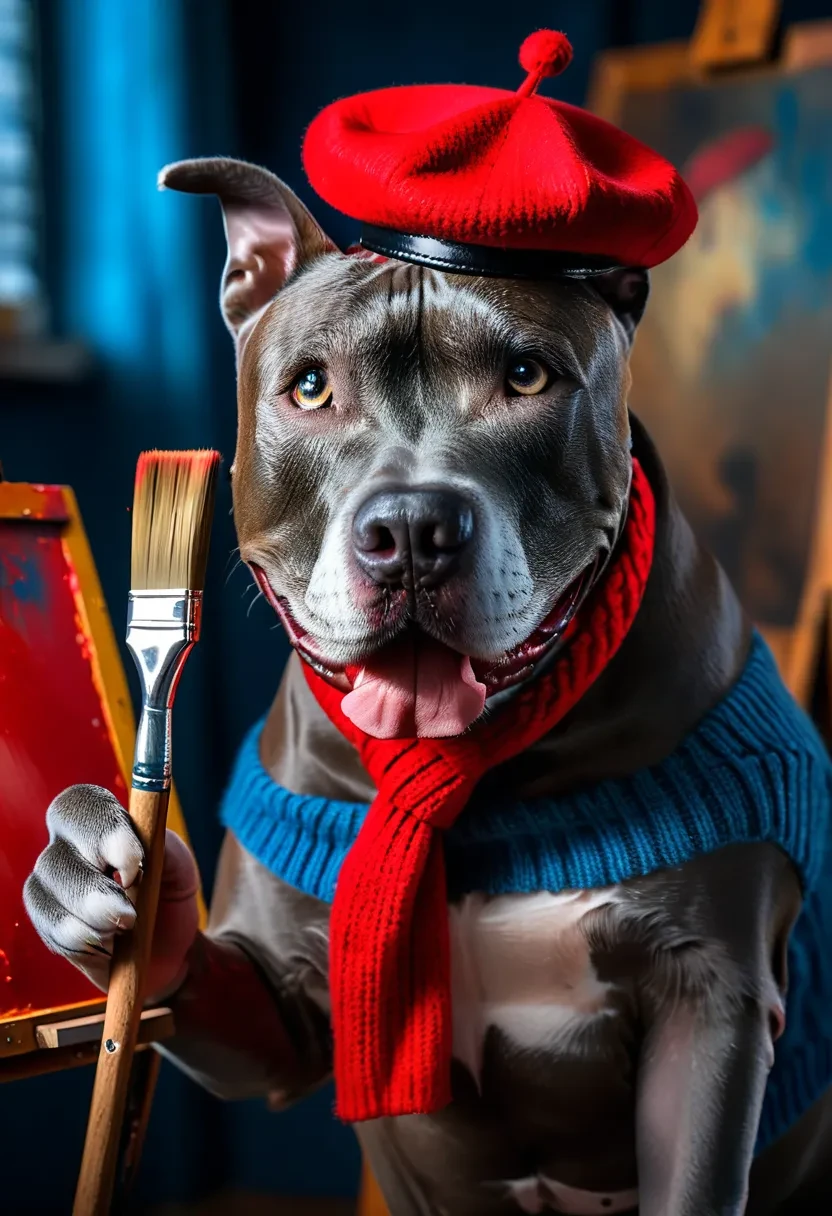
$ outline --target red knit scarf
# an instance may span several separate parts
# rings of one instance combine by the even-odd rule
[[[356,749],[378,792],[339,873],[330,921],[330,978],[337,1113],[345,1122],[439,1110],[451,1100],[450,1071],[452,1040],[449,931],[442,831],[454,823],[483,773],[528,748],[553,728],[580,699],[616,653],[636,615],[649,574],[653,549],[655,507],[648,480],[635,459],[628,517],[613,559],[573,622],[570,639],[549,670],[530,682],[502,709],[461,736],[447,739],[378,740],[363,733],[341,711],[342,694],[303,663],[310,687],[325,712]]]

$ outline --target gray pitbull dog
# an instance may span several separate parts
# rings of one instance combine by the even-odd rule
[[[306,685],[300,663],[312,662],[332,679],[405,629],[419,629],[487,668],[529,636],[576,576],[610,554],[626,511],[631,445],[649,476],[658,503],[654,565],[641,609],[619,653],[560,728],[484,779],[481,791],[546,795],[660,761],[722,695],[743,665],[751,631],[722,572],[699,546],[675,504],[650,441],[628,411],[630,345],[648,292],[645,271],[619,271],[583,281],[526,282],[464,276],[340,253],[290,190],[263,169],[212,159],[172,165],[161,177],[169,188],[220,196],[230,248],[220,301],[237,349],[240,419],[232,491],[241,553],[280,613],[295,647],[260,741],[261,760],[277,782],[297,792],[370,802],[374,792],[354,750],[328,721]],[[450,908],[453,947],[478,960],[479,1030],[456,1018],[452,1104],[436,1115],[375,1120],[356,1129],[393,1216],[641,1212],[643,1216],[802,1216],[832,1198],[832,1100],[823,1097],[784,1137],[753,1159],[757,1120],[784,1008],[787,942],[802,901],[796,872],[777,846],[747,843],[609,890],[466,898]],[[196,930],[194,865],[182,842],[169,835],[151,988],[173,1004],[179,1033],[164,1051],[198,1082],[223,1098],[262,1096],[280,1108],[323,1084],[331,1074],[327,979],[328,905],[279,881],[227,834],[206,933]],[[137,880],[143,857],[127,815],[110,794],[89,786],[67,789],[48,810],[50,840],[26,886],[27,910],[45,941],[105,988],[113,935],[130,930],[135,914],[123,889]],[[490,684],[490,700],[507,699],[524,672]]]

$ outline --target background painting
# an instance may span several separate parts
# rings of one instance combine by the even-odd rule
[[[797,620],[813,535],[813,517],[819,494],[832,345],[832,66],[819,66],[792,76],[770,71],[717,82],[683,82],[660,92],[627,90],[615,117],[623,127],[668,157],[688,180],[700,207],[700,224],[685,249],[653,274],[653,294],[634,352],[632,405],[652,433],[667,464],[676,493],[695,530],[718,557],[755,620],[774,631],[793,628]]]

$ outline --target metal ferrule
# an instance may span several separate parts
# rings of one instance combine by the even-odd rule
[[[202,591],[174,590],[131,591],[128,599],[127,644],[138,669],[142,692],[142,709],[137,733],[132,780],[133,788],[159,792],[170,788],[171,781],[171,710],[177,686],[186,658],[199,636],[202,604]]]

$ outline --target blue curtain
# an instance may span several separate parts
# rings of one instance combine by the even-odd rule
[[[564,28],[576,44],[576,63],[555,87],[564,100],[582,101],[593,56],[609,44],[690,36],[698,0],[515,0],[508,10],[496,0],[422,0],[406,37],[401,37],[404,12],[378,0],[353,4],[281,4],[270,0],[39,0],[43,55],[47,271],[56,331],[85,340],[99,361],[96,377],[77,386],[21,386],[0,406],[0,456],[11,479],[68,482],[78,495],[118,633],[129,568],[129,506],[136,456],[144,446],[217,446],[231,463],[235,428],[234,358],[215,303],[224,250],[217,204],[155,190],[157,169],[174,158],[223,153],[265,162],[297,189],[339,241],[352,237],[351,225],[313,200],[299,168],[301,131],[323,103],[361,89],[422,80],[467,80],[511,87],[518,79],[516,50],[525,34],[543,25]],[[360,1160],[352,1135],[330,1117],[331,1093],[327,1090],[284,1115],[271,1115],[258,1103],[220,1105],[164,1063],[138,1191],[145,1202],[187,1198],[228,1187],[283,1194],[353,1194]],[[287,648],[266,606],[258,602],[247,620],[247,577],[236,569],[228,485],[222,483],[213,538],[204,639],[188,668],[177,704],[175,735],[177,783],[205,883],[209,890],[220,840],[215,807],[237,745],[248,724],[267,708],[276,687]],[[89,1069],[0,1087],[0,1211],[18,1216],[67,1212],[72,1196],[92,1078]],[[828,15],[832,0],[786,0],[786,21]]]
[[[67,143],[61,214],[65,232],[59,311],[66,328],[85,335],[127,390],[122,412],[145,414],[176,400],[175,427],[184,436],[204,426],[206,336],[198,304],[205,291],[205,270],[198,253],[196,223],[154,188],[159,165],[188,153],[188,118],[183,90],[184,38],[182,6],[175,3],[110,3],[106,0],[63,0],[58,9],[61,58],[61,118]]]

